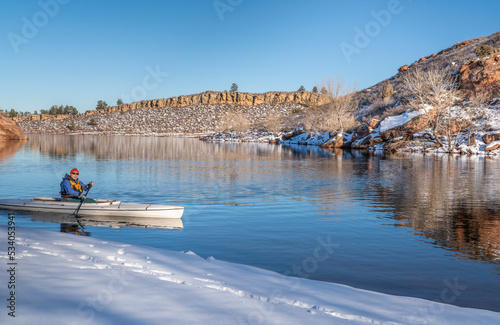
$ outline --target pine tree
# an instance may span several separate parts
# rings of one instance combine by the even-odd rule
[[[117,101],[117,105],[123,105],[124,103],[122,99],[118,99]]]
[[[230,92],[238,92],[238,85],[235,83],[234,83],[231,85]]]
[[[302,84],[298,90],[299,92],[303,92],[307,90],[305,88]]]
[[[105,110],[108,106],[106,102],[101,100],[99,100],[96,107],[97,110]]]
[[[318,93],[318,89],[315,85],[312,90],[313,93]]]

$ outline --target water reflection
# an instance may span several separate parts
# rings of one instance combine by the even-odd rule
[[[71,224],[61,223],[60,226],[60,232],[65,233],[70,233],[75,235],[84,236],[90,236],[91,234],[90,232],[86,231],[85,227],[79,224]]]
[[[10,140],[6,141],[0,141],[0,161],[12,156],[26,144],[27,144],[27,141],[21,140]]]
[[[389,217],[398,221],[397,226],[414,228],[417,234],[434,244],[459,253],[469,259],[500,263],[500,199],[498,192],[500,181],[500,161],[481,157],[457,157],[414,156],[410,157],[391,157],[383,164],[372,164],[368,176],[370,187],[377,199],[394,206],[394,214]]]
[[[135,159],[173,161],[200,161],[209,162],[213,161],[238,160],[248,161],[255,157],[265,158],[270,156],[271,152],[281,151],[281,146],[271,146],[267,144],[254,144],[244,148],[236,143],[219,143],[208,146],[203,142],[193,138],[191,139],[168,137],[120,136],[70,135],[33,135],[30,139],[30,150],[43,152],[54,158],[63,158],[83,153],[89,156],[93,156],[100,160],[110,159],[127,160]],[[276,155],[272,155],[272,160],[276,159]]]
[[[18,212],[15,217],[30,219],[35,222],[53,223],[60,224],[60,231],[63,232],[72,233],[77,235],[90,236],[90,233],[84,227],[108,227],[118,229],[123,227],[161,229],[176,230],[182,230],[184,226],[181,219],[156,218],[138,217],[93,216],[80,216],[76,217],[72,215],[57,214]]]

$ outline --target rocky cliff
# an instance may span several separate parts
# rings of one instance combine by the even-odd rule
[[[322,105],[328,101],[328,97],[324,95],[305,91],[301,92],[278,92],[256,93],[258,94],[239,92],[225,92],[207,91],[202,93],[191,95],[174,97],[163,99],[145,100],[122,105],[109,107],[102,112],[108,113],[119,112],[123,112],[140,108],[183,107],[197,105],[215,105],[219,104],[228,105],[257,106],[266,103],[275,104],[292,103],[310,106]],[[85,113],[87,116],[97,114],[102,111],[90,110]]]
[[[4,116],[0,115],[0,141],[5,140],[26,140],[28,137],[24,135],[23,130],[19,127],[11,120]]]
[[[489,94],[489,97],[495,97],[500,96],[500,50],[498,51],[478,60],[472,61],[462,66],[460,70],[461,89],[469,90],[476,94],[480,92]]]

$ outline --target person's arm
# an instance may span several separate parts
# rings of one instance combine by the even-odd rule
[[[94,184],[94,183],[92,180],[91,182],[85,185],[86,184],[81,183],[82,185],[82,190],[85,191],[89,186],[93,186]]]
[[[62,184],[62,186],[65,192],[70,195],[75,197],[79,197],[80,193],[72,188],[71,183],[70,184],[69,180],[64,180]]]

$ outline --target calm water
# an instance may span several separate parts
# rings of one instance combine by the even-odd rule
[[[196,139],[114,136],[33,136],[25,143],[10,142],[0,147],[0,198],[30,198],[34,196],[57,196],[61,179],[71,168],[78,167],[82,182],[96,182],[90,193],[91,197],[150,203],[168,203],[184,206],[183,229],[167,229],[132,227],[116,228],[88,225],[84,228],[91,236],[179,251],[192,251],[201,256],[246,264],[301,277],[345,284],[360,288],[393,294],[412,296],[464,306],[500,311],[500,174],[500,159],[426,156],[372,156],[358,152],[324,151],[315,147],[256,144],[205,143]],[[15,213],[20,226],[61,231],[58,219]],[[0,222],[6,223],[7,211],[0,211]]]

